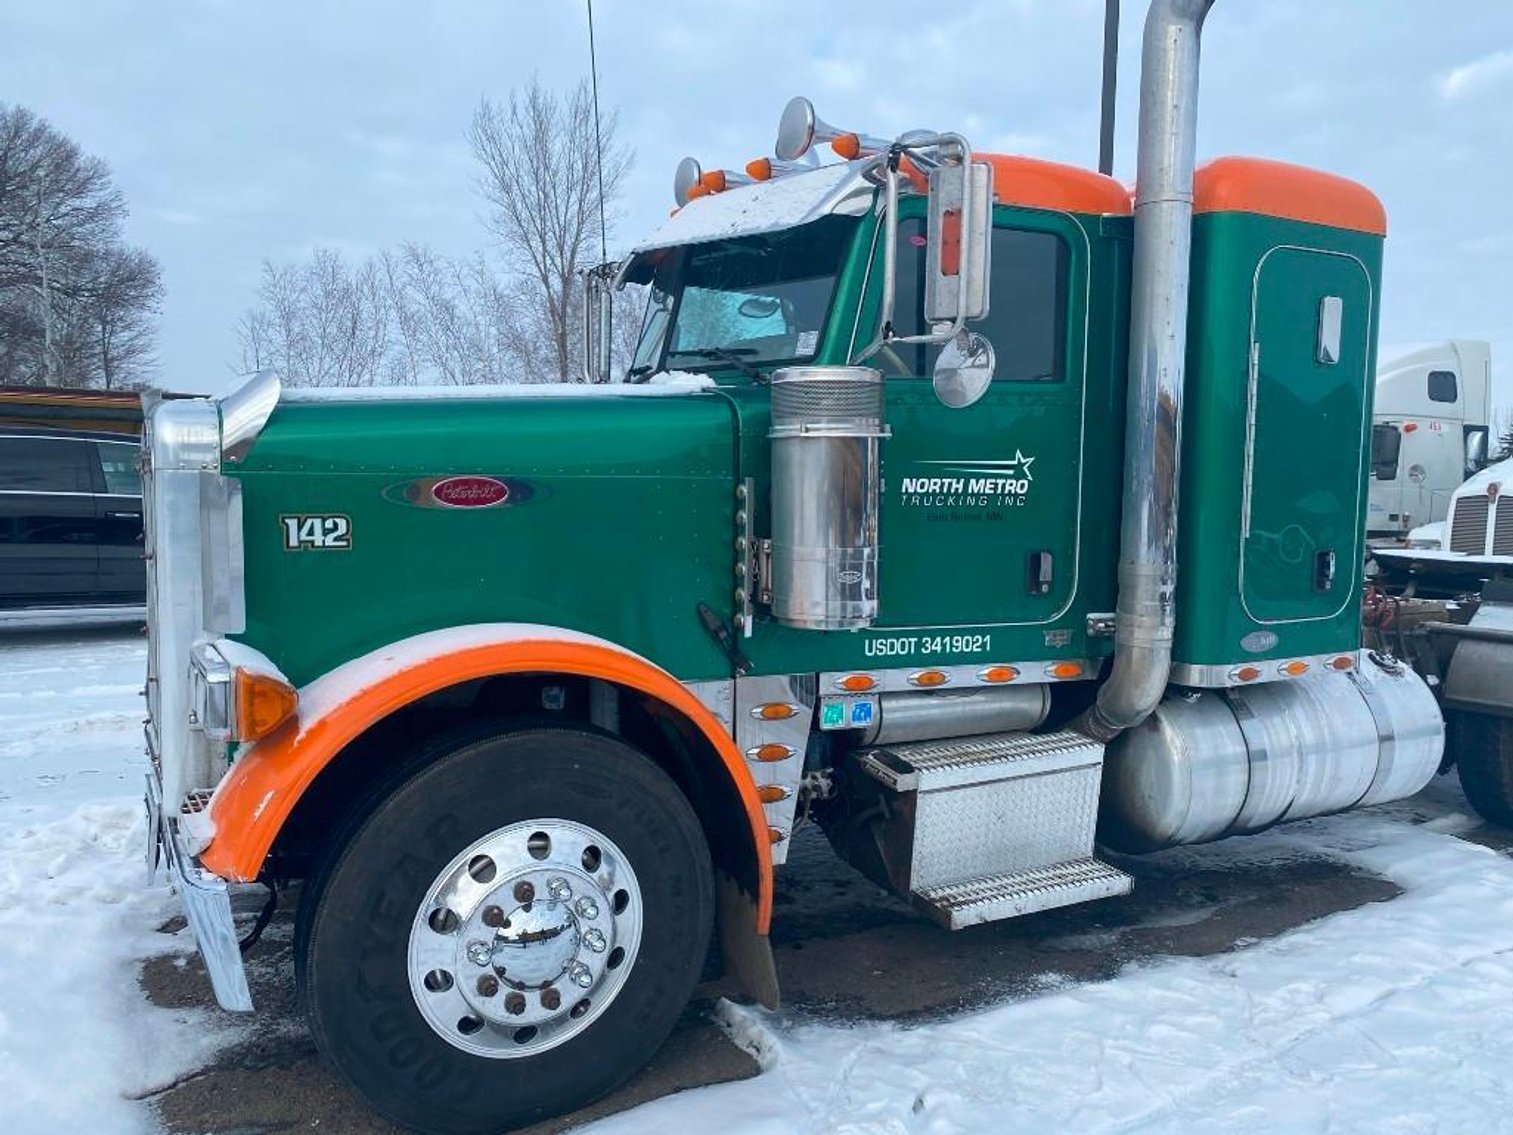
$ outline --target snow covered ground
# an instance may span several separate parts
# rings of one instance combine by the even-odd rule
[[[1175,862],[1267,863],[1325,855],[1384,875],[1406,893],[1211,958],[1157,960],[1098,984],[1063,983],[1022,1001],[924,1024],[839,1026],[803,1016],[723,1006],[726,1030],[767,1069],[761,1077],[672,1096],[591,1126],[595,1135],[721,1130],[726,1135],[839,1132],[848,1135],[1205,1132],[1513,1133],[1513,859],[1460,836],[1476,828],[1453,786],[1443,781],[1414,803],[1302,824],[1220,847],[1166,852]],[[171,1011],[150,1006],[136,981],[141,958],[182,947],[156,929],[176,908],[164,885],[144,887],[140,809],[142,640],[118,635],[0,641],[0,1133],[26,1135],[81,1130],[110,1135],[151,1131],[153,1115],[137,1098],[207,1063],[242,1024],[208,1011]]]

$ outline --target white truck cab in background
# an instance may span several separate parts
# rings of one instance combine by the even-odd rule
[[[1488,452],[1491,412],[1490,343],[1482,340],[1454,339],[1391,350],[1384,348],[1378,365],[1373,426],[1372,459],[1367,534],[1373,541],[1403,541],[1412,528],[1444,520],[1454,491],[1485,464]]]

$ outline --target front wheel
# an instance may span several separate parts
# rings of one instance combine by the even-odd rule
[[[697,819],[675,783],[646,757],[614,737],[563,728],[535,728],[462,743],[405,781],[362,820],[308,891],[296,961],[316,1041],[336,1068],[379,1111],[410,1128],[439,1135],[497,1131],[580,1107],[615,1087],[648,1059],[670,1031],[700,974],[712,923],[713,890],[708,851]]]

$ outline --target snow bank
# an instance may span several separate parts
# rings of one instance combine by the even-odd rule
[[[603,1135],[719,1130],[728,1135],[816,1132],[958,1135],[1101,1133],[1485,1132],[1513,1130],[1513,1091],[1505,1072],[1513,1063],[1513,862],[1499,853],[1378,812],[1312,822],[1251,841],[1253,855],[1332,855],[1388,876],[1408,891],[1399,899],[1340,914],[1228,955],[1135,968],[1106,983],[1073,987],[985,1012],[913,1028],[876,1024],[838,1028],[726,1005],[725,1027],[767,1070],[758,1078],[667,1098],[585,1129]]]
[[[149,1005],[137,979],[142,958],[187,948],[186,937],[168,937],[154,929],[178,909],[164,885],[146,887],[141,791],[143,769],[140,692],[145,668],[145,646],[136,638],[91,640],[73,645],[20,641],[0,647],[0,1130],[7,1135],[50,1135],[71,1131],[126,1135],[154,1130],[150,1110],[137,1098],[204,1064],[227,1035],[226,1026],[204,1011],[169,1011]]]

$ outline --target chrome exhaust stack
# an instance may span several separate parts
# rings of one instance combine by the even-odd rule
[[[1118,599],[1113,666],[1093,705],[1073,725],[1088,737],[1105,742],[1145,720],[1159,703],[1169,679],[1175,614],[1177,499],[1182,392],[1185,363],[1201,29],[1214,0],[1153,0],[1144,27],[1133,251],[1131,317]]]

